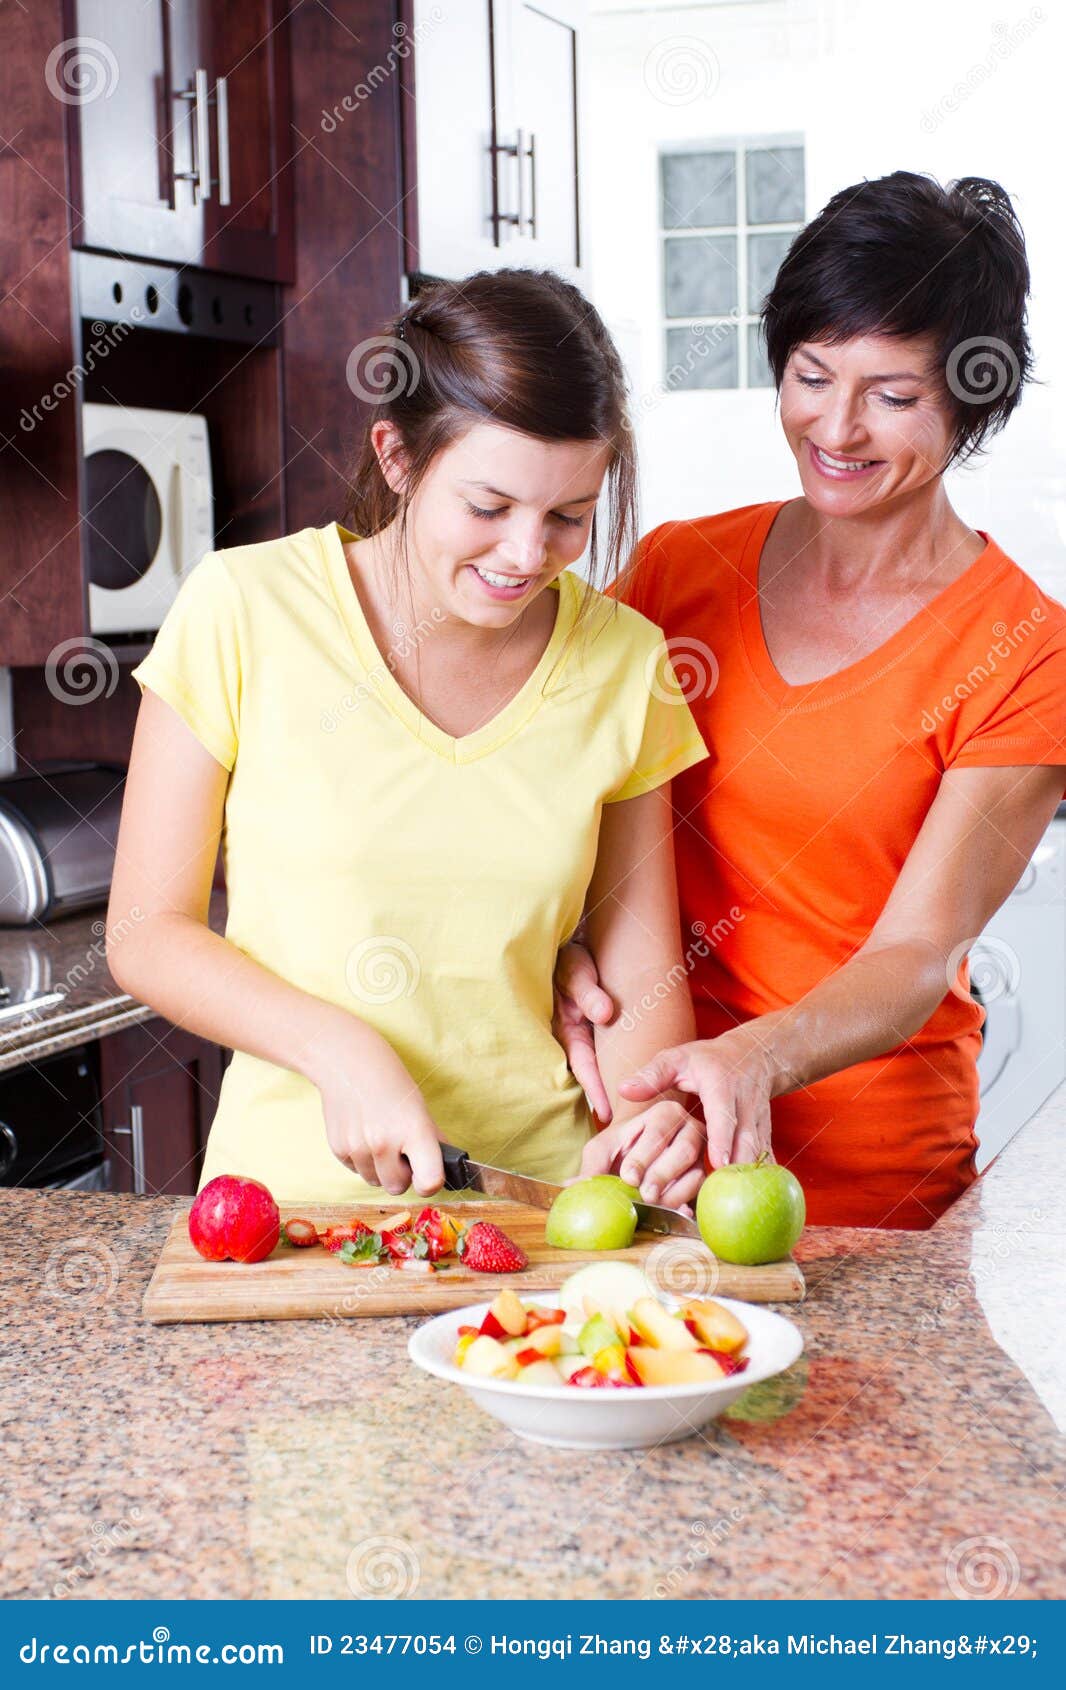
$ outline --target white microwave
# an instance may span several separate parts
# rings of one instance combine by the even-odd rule
[[[85,403],[82,412],[90,632],[129,635],[157,631],[186,576],[214,542],[212,485],[207,424],[202,415]]]

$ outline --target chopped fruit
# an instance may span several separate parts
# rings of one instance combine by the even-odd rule
[[[428,1259],[415,1257],[408,1257],[395,1260],[395,1265],[398,1269],[417,1274],[432,1274],[436,1271],[434,1263]]]
[[[597,1352],[606,1348],[619,1346],[619,1335],[611,1323],[601,1314],[594,1314],[581,1328],[577,1336],[578,1349],[589,1358],[594,1357]]]
[[[599,1312],[612,1320],[622,1320],[638,1298],[653,1295],[653,1288],[646,1276],[634,1263],[612,1261],[591,1264],[569,1276],[559,1291],[559,1303],[568,1319],[573,1320]],[[586,1306],[586,1299],[594,1305],[590,1308]]]
[[[615,1343],[596,1352],[593,1357],[593,1364],[599,1372],[609,1379],[622,1379],[626,1377],[625,1350],[621,1344]]]
[[[311,1222],[298,1218],[291,1218],[284,1223],[282,1229],[283,1236],[292,1247],[299,1248],[305,1248],[318,1244],[318,1235],[317,1230]]]
[[[702,1346],[730,1353],[742,1351],[749,1335],[742,1323],[728,1310],[713,1300],[686,1302],[679,1311],[681,1318],[697,1338]]]
[[[479,1330],[481,1334],[498,1339],[506,1338],[507,1334],[505,1329],[496,1318],[490,1308],[484,1316]]]
[[[402,1210],[382,1220],[377,1228],[383,1235],[388,1232],[397,1233],[410,1230],[412,1223],[410,1211]]]
[[[516,1350],[515,1359],[521,1368],[525,1368],[532,1364],[545,1359],[541,1352],[535,1348],[529,1346]]]
[[[376,1266],[382,1259],[382,1241],[379,1233],[363,1232],[352,1238],[344,1238],[339,1245],[340,1262],[349,1267]]]
[[[504,1331],[513,1336],[523,1335],[527,1329],[527,1310],[512,1289],[506,1288],[497,1294],[490,1307],[490,1311]]]
[[[748,1365],[748,1357],[739,1357],[734,1353],[702,1347],[698,1353],[712,1356],[726,1375],[744,1371]]]
[[[595,1367],[587,1365],[570,1374],[569,1384],[585,1388],[600,1388],[605,1387],[607,1382],[605,1378]]]
[[[406,1261],[416,1258],[416,1240],[414,1234],[400,1230],[383,1229],[380,1235],[387,1254],[401,1267]]]
[[[546,1308],[539,1305],[532,1305],[527,1308],[527,1324],[530,1331],[539,1326],[562,1324],[566,1318],[566,1310],[562,1308]]]
[[[517,1361],[497,1340],[480,1334],[472,1342],[464,1355],[462,1364],[465,1371],[491,1377],[515,1378],[519,1372]]]
[[[454,1253],[460,1230],[456,1222],[438,1208],[430,1206],[423,1209],[414,1220],[414,1231],[426,1238],[429,1259],[434,1262]]]
[[[478,1333],[476,1328],[465,1327],[460,1329],[460,1335],[458,1339],[454,1356],[455,1365],[462,1366],[465,1355],[472,1345]]]
[[[725,1377],[723,1370],[709,1353],[694,1351],[690,1352],[640,1345],[629,1349],[626,1353],[627,1364],[634,1370],[641,1384],[648,1386],[714,1382]]]
[[[644,1343],[659,1349],[677,1351],[696,1351],[699,1346],[696,1339],[683,1322],[670,1312],[654,1297],[641,1297],[633,1306],[629,1313],[630,1324],[640,1335]]]
[[[584,1370],[588,1365],[585,1359],[578,1355],[560,1356],[555,1363],[557,1370],[564,1381],[571,1381],[574,1373]]]
[[[542,1357],[522,1368],[520,1376],[522,1385],[548,1385],[561,1387],[564,1383],[554,1365],[551,1361]]]
[[[325,1249],[331,1253],[338,1253],[346,1242],[354,1242],[362,1238],[372,1236],[370,1228],[360,1220],[354,1220],[348,1223],[328,1225],[318,1236]]]
[[[522,1339],[525,1345],[537,1351],[540,1355],[552,1357],[561,1353],[563,1341],[563,1337],[558,1326],[552,1325],[535,1328]]]
[[[460,1247],[463,1264],[475,1272],[502,1273],[519,1272],[528,1266],[528,1257],[500,1228],[489,1222],[477,1221],[460,1237]]]

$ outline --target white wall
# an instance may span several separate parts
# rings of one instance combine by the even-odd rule
[[[796,492],[796,470],[776,424],[772,391],[655,394],[663,377],[656,157],[667,142],[797,133],[806,139],[808,216],[848,183],[901,168],[932,172],[941,179],[974,174],[995,176],[1013,194],[1026,234],[1034,280],[1031,319],[1039,379],[980,465],[952,475],[952,495],[965,519],[990,532],[1053,594],[1066,599],[1066,318],[1058,305],[1066,253],[1061,175],[1063,144],[1061,66],[1066,60],[1066,6],[1055,0],[1031,8],[1024,0],[895,0],[749,0],[749,4],[667,6],[640,0],[593,0],[585,38],[587,270],[591,295],[618,336],[633,380],[643,464],[643,526]],[[693,99],[665,98],[653,72],[668,46],[699,92]]]

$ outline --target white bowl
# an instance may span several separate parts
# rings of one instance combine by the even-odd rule
[[[593,1390],[569,1385],[523,1385],[521,1381],[470,1375],[452,1363],[459,1325],[479,1325],[491,1304],[486,1302],[441,1314],[420,1326],[409,1338],[408,1353],[415,1364],[442,1380],[461,1385],[476,1404],[520,1435],[535,1442],[573,1449],[613,1449],[642,1447],[686,1439],[725,1410],[750,1387],[784,1371],[803,1351],[803,1336],[793,1323],[765,1308],[725,1298],[715,1298],[740,1319],[749,1331],[748,1368],[719,1382]],[[541,1306],[559,1307],[559,1296],[538,1292],[535,1301]],[[680,1300],[664,1296],[660,1300],[676,1310]]]

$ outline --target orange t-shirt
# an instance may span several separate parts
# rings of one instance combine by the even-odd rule
[[[700,1037],[710,1038],[743,1021],[794,1002],[847,960],[869,935],[926,816],[946,768],[1066,763],[1066,614],[991,539],[971,566],[874,652],[820,682],[789,686],[773,665],[762,634],[757,571],[763,544],[783,501],[663,525],[644,538],[635,565],[616,585],[617,594],[660,625],[710,756],[674,780],[675,840],[684,939]],[[809,1220],[821,1224],[927,1228],[974,1178],[977,1065],[983,1010],[968,997],[950,991],[919,1033],[896,1049],[775,1100],[772,1110],[775,1156],[794,1170],[806,1190]]]

